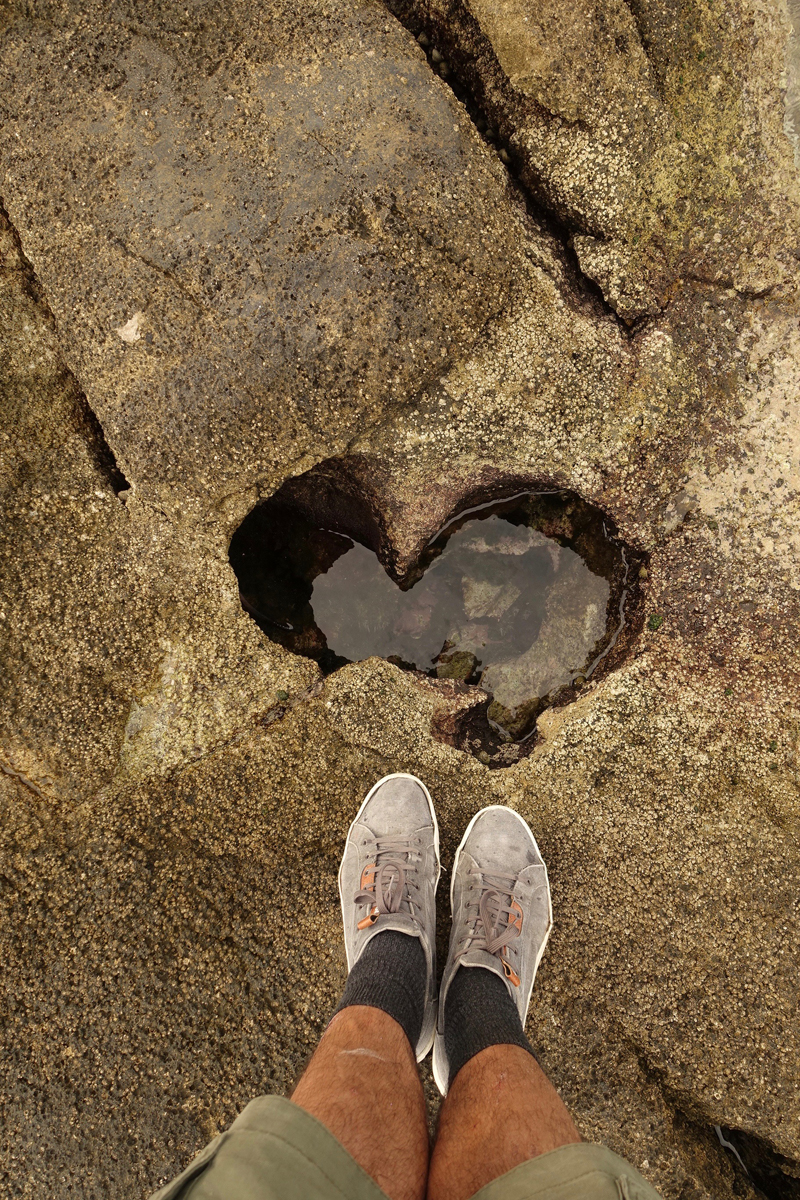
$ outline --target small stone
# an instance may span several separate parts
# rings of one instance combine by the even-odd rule
[[[503,582],[495,583],[485,580],[478,580],[465,576],[462,580],[462,592],[464,600],[464,610],[470,621],[479,618],[501,618],[519,598],[521,594],[520,588],[512,582]]]
[[[436,667],[437,678],[466,681],[474,671],[478,664],[478,659],[473,653],[466,651],[459,651],[453,654],[442,656]]]
[[[646,567],[642,566],[639,570],[638,575],[641,580],[645,580],[649,577],[649,573]]]
[[[120,339],[126,343],[132,344],[141,339],[140,324],[143,316],[143,312],[136,312],[127,322],[115,330]]]
[[[491,760],[490,756],[485,750],[481,750],[477,756],[479,760],[485,765],[488,765]]]
[[[505,148],[501,148],[498,153],[498,155],[501,160],[505,165],[509,165],[511,161],[510,156]]]
[[[431,46],[430,40],[424,32],[420,32],[417,37],[417,42],[422,48],[427,50]]]
[[[439,50],[435,48],[431,52],[431,59],[433,63],[438,65],[444,61],[443,56]]]

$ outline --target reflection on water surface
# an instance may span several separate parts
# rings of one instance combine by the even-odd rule
[[[377,655],[408,669],[479,686],[492,697],[488,718],[505,737],[518,740],[530,730],[538,712],[554,693],[589,675],[619,632],[627,568],[620,548],[608,537],[600,513],[577,500],[557,493],[528,493],[462,513],[433,539],[409,576],[397,583],[389,577],[374,552],[341,532],[320,527],[290,505],[274,498],[252,511],[231,541],[230,558],[239,580],[243,605],[270,638],[294,652],[315,658],[327,674],[348,662]]]

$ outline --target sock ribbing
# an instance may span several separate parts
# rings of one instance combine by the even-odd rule
[[[493,1045],[507,1044],[519,1046],[533,1055],[533,1051],[525,1035],[517,1008],[504,982],[490,970],[479,967],[461,967],[457,971],[448,990],[445,1002],[444,1034],[446,1055],[449,1066],[449,1087],[461,1068],[479,1052]]]
[[[391,930],[376,934],[369,942],[348,976],[342,998],[336,1011],[355,1005],[365,1005],[381,1009],[401,1025],[414,1051],[421,1033],[425,1009],[426,975],[425,953],[419,938]]]

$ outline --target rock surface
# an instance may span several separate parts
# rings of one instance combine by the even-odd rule
[[[463,354],[507,297],[516,221],[506,219],[504,171],[496,161],[474,153],[477,135],[445,86],[432,77],[421,52],[379,5],[273,4],[211,6],[193,16],[157,3],[105,4],[36,6],[29,17],[6,12],[2,54],[4,190],[12,222],[22,232],[61,332],[63,352],[137,490],[167,509],[201,512],[235,492],[279,482],[288,467],[317,456],[321,441],[333,450],[407,400],[449,360]]]
[[[427,780],[436,802],[448,866],[468,818],[486,802],[510,803],[532,823],[551,872],[556,922],[528,1020],[534,1045],[587,1137],[607,1140],[672,1200],[797,1195],[800,1170],[797,977],[800,493],[797,176],[782,92],[790,25],[778,3],[580,7],[555,26],[555,5],[421,2],[401,27],[379,4],[50,3],[6,4],[0,16],[0,398],[2,716],[0,950],[4,964],[0,1188],[6,1195],[122,1198],[144,1193],[175,1172],[257,1092],[288,1087],[326,1022],[345,974],[335,877],[342,839],[360,797],[382,772],[411,769]],[[315,665],[269,642],[241,608],[226,554],[231,533],[260,497],[327,459],[380,518],[393,564],[402,569],[453,512],[472,500],[535,484],[571,490],[599,506],[641,556],[644,626],[573,703],[541,714],[533,754],[500,771],[438,739],[472,700],[461,683],[420,681],[375,658],[321,679]],[[467,110],[435,76],[413,36],[424,24],[470,87]],[[480,114],[510,149],[511,173],[476,131]],[[714,1125],[742,1147],[750,1179],[719,1142]]]
[[[563,682],[566,667],[574,674],[584,667],[590,654],[606,631],[606,607],[610,588],[606,581],[593,574],[587,582],[582,561],[576,556],[563,564],[548,594],[546,612],[538,636],[529,649],[517,658],[490,665],[482,676],[481,685],[493,695],[492,710],[496,705],[505,712],[490,711],[490,716],[512,732],[524,732],[525,718],[519,711],[530,697],[544,697]]]
[[[570,238],[580,266],[622,318],[630,322],[665,309],[682,282],[692,279],[732,287],[746,296],[772,292],[794,279],[796,240],[786,226],[797,227],[798,212],[794,166],[784,130],[783,102],[777,85],[785,71],[790,22],[781,6],[724,0],[688,6],[668,0],[580,0],[566,8],[556,0],[393,0],[390,6],[408,23],[429,33],[463,82],[477,97],[536,201],[550,211]]]

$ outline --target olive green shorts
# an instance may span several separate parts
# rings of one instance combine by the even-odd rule
[[[384,1193],[319,1121],[284,1098],[264,1095],[251,1102],[229,1129],[209,1144],[181,1175],[154,1195],[150,1200],[387,1200]],[[632,1166],[603,1146],[586,1143],[562,1147],[520,1165],[481,1189],[472,1200],[660,1200],[657,1194]]]

